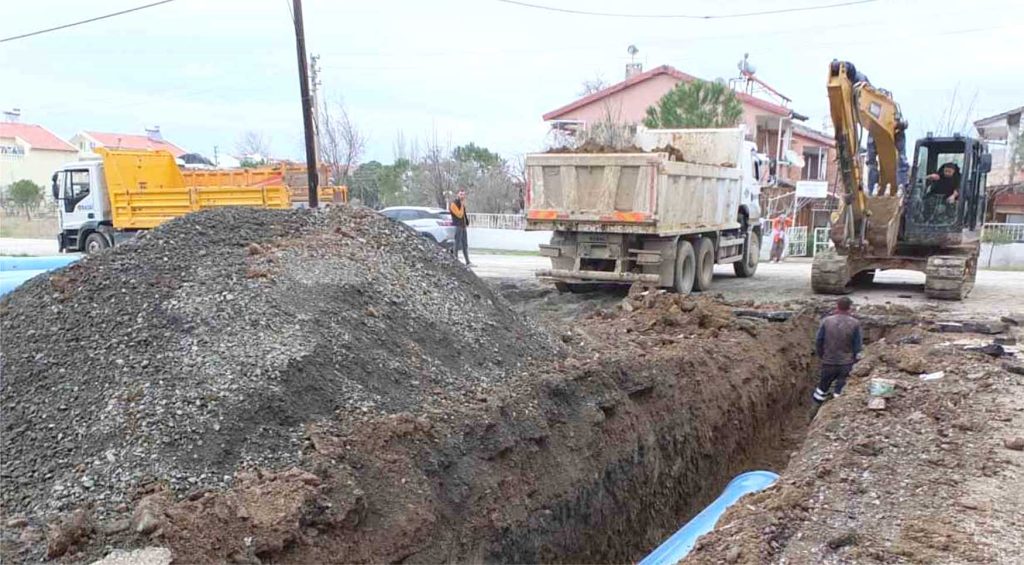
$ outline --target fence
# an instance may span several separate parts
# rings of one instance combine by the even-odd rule
[[[520,214],[498,214],[476,213],[469,213],[470,227],[481,228],[519,230],[525,229],[525,216]]]
[[[814,255],[833,248],[834,245],[830,238],[830,227],[820,227],[814,229]]]
[[[1024,243],[1024,224],[1002,223],[986,223],[983,227],[983,240],[997,240]]]

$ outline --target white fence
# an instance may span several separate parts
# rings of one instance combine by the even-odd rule
[[[995,240],[1024,243],[1024,224],[1002,223],[986,223],[983,227],[983,240]]]
[[[469,213],[470,226],[480,228],[496,229],[519,230],[525,229],[525,216],[521,214],[501,214]]]

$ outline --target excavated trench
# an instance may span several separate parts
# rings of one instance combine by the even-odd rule
[[[811,417],[809,398],[815,382],[815,365],[809,353],[817,320],[809,313],[784,323],[762,328],[756,338],[733,335],[701,344],[704,351],[657,354],[643,362],[607,366],[608,373],[618,373],[618,388],[627,390],[626,398],[611,407],[602,407],[603,419],[597,432],[602,452],[590,454],[593,466],[580,470],[573,485],[545,509],[517,525],[500,531],[485,560],[507,562],[636,562],[719,495],[728,481],[743,471],[761,468],[780,472],[801,440]]]
[[[731,478],[747,469],[781,470],[800,441],[811,416],[809,400],[816,374],[811,345],[818,315],[809,310],[781,323],[717,318],[707,308],[692,328],[672,326],[634,338],[627,329],[619,351],[612,340],[591,362],[568,363],[537,375],[537,386],[510,394],[492,411],[463,424],[429,447],[410,439],[390,443],[388,461],[362,462],[357,474],[373,478],[374,487],[391,492],[425,489],[420,496],[394,495],[396,504],[377,505],[377,513],[399,512],[403,518],[363,521],[368,528],[384,528],[388,534],[333,529],[311,545],[296,544],[273,556],[281,561],[302,562],[342,554],[350,561],[440,562],[444,561],[616,563],[639,560],[718,495]],[[395,472],[393,461],[408,457],[416,462]],[[376,505],[367,498],[370,516]]]
[[[311,426],[303,466],[313,474],[260,475],[241,480],[231,492],[166,503],[160,541],[182,562],[254,561],[290,563],[327,562],[564,562],[619,563],[639,560],[712,500],[734,476],[748,469],[781,470],[802,438],[811,416],[809,400],[816,374],[811,344],[819,316],[810,308],[783,322],[737,318],[730,309],[707,299],[687,304],[673,298],[633,313],[588,321],[584,331],[590,339],[562,361],[532,368],[529,378],[503,390],[491,390],[485,398],[468,398],[458,414],[368,416],[352,428],[340,429],[340,421]]]

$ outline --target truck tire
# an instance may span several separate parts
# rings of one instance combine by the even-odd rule
[[[104,235],[98,232],[93,232],[86,237],[83,250],[86,254],[93,254],[110,247],[109,241],[107,239]]]
[[[696,274],[696,259],[694,250],[692,244],[684,239],[680,239],[677,245],[677,250],[675,263],[674,289],[678,294],[686,295],[690,293],[693,287]]]
[[[754,231],[750,231],[744,246],[743,259],[733,263],[734,272],[737,277],[744,278],[752,277],[755,273],[759,262],[760,250],[760,235]]]
[[[698,291],[704,291],[709,289],[712,283],[715,260],[714,251],[714,246],[710,238],[702,237],[697,245],[696,252],[696,273],[694,281],[694,289]]]

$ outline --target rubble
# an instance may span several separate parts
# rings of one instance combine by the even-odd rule
[[[280,469],[299,464],[309,441],[306,426],[317,419],[370,411],[379,414],[417,413],[487,395],[488,387],[520,375],[529,362],[550,358],[561,345],[514,311],[481,280],[412,230],[366,209],[337,207],[328,212],[223,208],[181,217],[124,244],[25,284],[0,300],[0,330],[5,338],[0,360],[3,450],[0,492],[5,513],[41,520],[89,504],[100,520],[127,513],[136,494],[160,483],[177,494],[230,487],[238,470],[250,468]],[[157,529],[153,519],[133,523],[134,532],[149,533]],[[58,537],[49,553],[60,554],[69,544]],[[266,277],[248,278],[250,269],[265,269]]]

